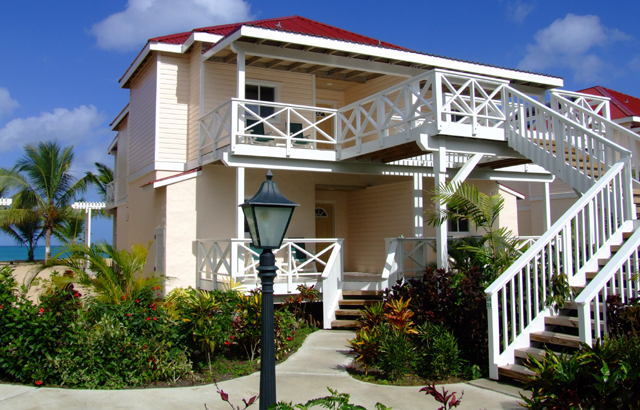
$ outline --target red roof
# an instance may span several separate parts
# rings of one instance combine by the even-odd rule
[[[593,95],[602,96],[610,98],[611,118],[616,119],[624,118],[634,116],[640,117],[640,99],[614,90],[599,86],[595,86],[579,91],[579,92]]]
[[[411,50],[385,42],[358,34],[296,15],[292,16],[223,25],[200,28],[187,32],[152,38],[148,41],[154,41],[173,44],[183,44],[192,32],[201,32],[226,36],[234,32],[243,26],[248,26],[264,28],[333,39],[350,42],[379,46],[385,48],[409,51]]]

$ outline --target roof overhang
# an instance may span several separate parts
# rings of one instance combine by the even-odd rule
[[[523,200],[526,198],[525,195],[510,188],[502,184],[498,183],[499,189],[500,189],[514,196],[518,199]]]
[[[216,43],[225,37],[220,35],[200,32],[192,32],[191,34],[183,44],[171,44],[154,41],[149,41],[138,55],[132,64],[122,77],[119,82],[121,88],[125,88],[131,77],[136,71],[148,55],[153,51],[167,52],[181,54],[185,53],[193,44],[196,41],[212,43]]]
[[[564,83],[563,79],[544,75],[479,64],[413,52],[386,48],[314,36],[249,26],[242,26],[241,28],[207,51],[202,55],[203,61],[208,59],[235,41],[243,37],[257,38],[264,40],[278,42],[285,44],[296,44],[311,47],[340,50],[355,55],[365,55],[410,63],[410,66],[418,66],[423,67],[422,71],[433,68],[441,68],[477,74],[544,86],[546,88],[555,88],[562,87]]]
[[[148,187],[158,188],[162,187],[187,180],[198,177],[202,174],[202,167],[199,167],[192,170],[184,172],[174,175],[156,180],[148,182],[142,185],[141,188],[150,188]]]
[[[128,116],[129,112],[129,104],[127,104],[114,120],[111,122],[110,127],[112,131],[117,131],[116,129],[122,121],[123,120]]]

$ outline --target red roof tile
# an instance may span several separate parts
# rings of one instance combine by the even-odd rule
[[[201,32],[226,36],[234,32],[243,26],[251,26],[321,37],[344,41],[378,46],[386,48],[409,51],[411,50],[385,42],[322,23],[299,16],[284,17],[276,18],[224,25],[199,28],[193,30],[192,32]],[[174,44],[182,44],[189,36],[191,32],[185,32],[150,39],[149,41],[155,41]]]
[[[599,86],[595,86],[580,91],[578,92],[594,95],[602,96],[610,98],[611,116],[612,119],[617,119],[634,116],[640,117],[640,99],[614,90]]]

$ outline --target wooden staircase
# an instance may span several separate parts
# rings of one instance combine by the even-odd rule
[[[382,302],[383,298],[383,291],[379,290],[354,290],[350,291],[346,290],[342,292],[342,298],[339,302],[339,307],[336,311],[336,320],[332,321],[331,325],[332,329],[354,329],[360,327],[357,319],[361,314],[360,310],[365,308],[366,306]]]
[[[541,361],[548,348],[555,353],[572,354],[580,347],[580,339],[578,335],[579,325],[578,321],[577,304],[572,300],[568,300],[560,313],[552,316],[545,317],[545,331],[531,333],[529,347],[515,349],[516,363],[498,367],[499,378],[505,377],[526,382],[534,373],[524,366],[530,356]],[[598,260],[599,269],[593,272],[586,272],[587,285],[609,261],[612,258]],[[611,258],[622,247],[623,244],[611,246]],[[628,240],[634,232],[624,232],[623,241]],[[573,287],[577,294],[585,287]],[[604,328],[604,320],[600,320],[600,325]],[[592,327],[596,323],[592,318]]]

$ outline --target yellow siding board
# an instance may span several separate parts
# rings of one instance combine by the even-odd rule
[[[158,109],[159,117],[157,135],[158,133],[157,152],[158,161],[186,162],[187,150],[188,117],[189,109],[189,56],[162,54],[160,60],[158,90]]]
[[[129,131],[128,164],[127,169],[128,175],[140,170],[154,161],[155,138],[156,102],[156,82],[157,76],[156,71],[157,67],[155,58],[151,58],[140,70],[140,74],[131,81],[130,96],[129,121],[130,126]]]

